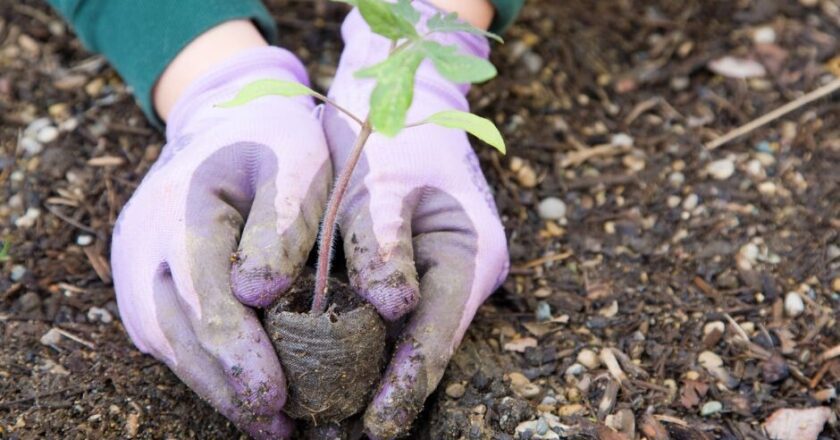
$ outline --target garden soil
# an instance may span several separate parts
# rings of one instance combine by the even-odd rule
[[[830,81],[840,70],[840,8],[835,0],[613,0],[569,1],[531,0],[493,55],[501,76],[469,92],[473,110],[498,122],[508,142],[507,157],[476,144],[508,234],[512,264],[509,278],[481,309],[415,428],[413,437],[442,439],[579,438],[761,439],[763,422],[778,408],[826,407],[836,417],[835,387],[840,379],[840,325],[840,96],[828,97],[802,107],[717,149],[705,143]],[[244,436],[180,382],[163,364],[133,348],[119,319],[108,262],[111,230],[120,210],[161,151],[164,137],[146,122],[121,80],[102,58],[89,53],[44,2],[0,1],[0,233],[12,242],[7,256],[0,255],[0,438],[235,438]],[[328,89],[341,49],[339,29],[345,6],[322,1],[269,1],[280,27],[281,43],[302,57],[317,89]],[[834,420],[822,426],[821,438],[840,438]]]

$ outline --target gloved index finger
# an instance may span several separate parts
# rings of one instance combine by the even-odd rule
[[[421,300],[403,332],[382,382],[364,416],[365,430],[375,438],[392,438],[407,433],[414,419],[422,409],[425,400],[436,388],[452,355],[481,302],[491,292],[504,269],[507,256],[505,237],[498,221],[474,224],[458,203],[449,196],[438,194],[427,199],[426,205],[420,208],[414,219],[415,233],[414,243],[415,259],[420,279]]]

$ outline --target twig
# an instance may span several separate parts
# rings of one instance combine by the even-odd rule
[[[788,103],[774,110],[711,141],[706,144],[706,149],[715,149],[733,140],[783,116],[795,110],[816,100],[829,95],[840,89],[840,78],[837,78],[832,81]]]
[[[47,210],[54,215],[60,219],[71,225],[84,231],[96,234],[97,232],[96,230],[77,221],[60,213],[57,209],[49,205],[44,205]]]
[[[515,268],[519,270],[523,270],[532,268],[540,266],[547,263],[563,260],[567,259],[573,255],[573,251],[569,251],[561,253],[553,253],[549,255],[526,262],[520,265],[516,265]]]
[[[592,159],[597,157],[618,155],[632,150],[632,146],[624,145],[603,144],[579,151],[574,151],[568,154],[561,160],[560,165],[561,168],[566,168],[572,166],[578,166]]]
[[[69,332],[58,327],[54,327],[58,333],[70,339],[91,349],[95,349],[95,345],[93,343],[79,337]]]
[[[0,409],[8,408],[31,401],[63,393],[69,391],[73,391],[73,395],[85,392],[97,387],[99,384],[94,383],[83,387],[78,387],[72,386],[66,387],[56,390],[33,395],[32,396],[5,402],[0,402]]]
[[[820,360],[824,362],[833,358],[840,356],[840,343],[824,351],[820,356]]]

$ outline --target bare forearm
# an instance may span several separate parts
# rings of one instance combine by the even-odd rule
[[[165,121],[172,107],[183,92],[192,82],[215,66],[236,54],[251,48],[267,46],[268,44],[252,22],[248,20],[232,20],[221,24],[200,35],[183,49],[165,70],[159,79],[153,91],[153,102],[155,110],[160,118]]]

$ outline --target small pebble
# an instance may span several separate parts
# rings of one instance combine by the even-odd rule
[[[592,370],[598,368],[601,364],[599,356],[592,350],[588,349],[583,349],[577,354],[576,362],[586,367],[587,369]]]
[[[55,126],[49,125],[39,130],[36,136],[36,140],[41,143],[46,144],[54,141],[58,138],[59,130]]]
[[[42,129],[46,127],[51,125],[50,119],[46,117],[42,117],[34,120],[28,124],[24,131],[24,137],[36,137],[37,133]]]
[[[568,367],[565,371],[565,375],[568,376],[576,376],[581,374],[585,371],[585,367],[579,363],[574,363]]]
[[[610,142],[611,145],[619,147],[632,147],[634,144],[634,139],[630,136],[624,133],[617,133],[612,136]]]
[[[696,194],[692,193],[685,198],[682,203],[683,209],[687,211],[691,211],[695,209],[699,203],[699,198]]]
[[[840,246],[834,244],[830,244],[828,247],[827,252],[827,256],[829,261],[832,261],[836,259],[840,258]]]
[[[107,309],[96,307],[91,307],[88,311],[86,315],[87,319],[91,322],[101,322],[107,324],[113,321],[113,318],[111,314]]]
[[[86,246],[90,245],[93,241],[93,237],[89,235],[85,234],[82,234],[78,236],[76,240],[76,244],[83,247]]]
[[[678,171],[674,171],[669,175],[668,179],[671,186],[676,187],[680,187],[685,181],[685,177],[683,173]]]
[[[103,78],[96,78],[91,81],[85,86],[85,90],[88,95],[92,97],[98,97],[102,92],[105,86],[105,82]]]
[[[466,390],[464,385],[458,382],[450,384],[446,387],[445,391],[446,395],[454,399],[459,399],[464,395]]]
[[[539,420],[533,420],[524,422],[523,422],[516,426],[515,431],[515,438],[519,439],[544,440],[559,440],[560,438],[558,434],[552,430],[547,430],[544,434],[539,434],[537,431]]]
[[[537,321],[542,322],[551,320],[552,318],[550,305],[544,301],[540,301],[537,305],[535,314]]]
[[[41,213],[40,209],[32,207],[27,209],[26,213],[15,221],[15,224],[17,227],[25,229],[34,226],[36,220],[40,217]]]
[[[831,287],[832,291],[840,293],[840,276],[838,276],[833,279],[831,283]]]
[[[517,171],[516,176],[517,180],[522,187],[527,188],[532,188],[536,186],[537,182],[537,177],[536,173],[530,165],[525,165]]]
[[[674,208],[678,206],[682,200],[679,196],[673,195],[671,195],[667,197],[666,203],[669,208]]]
[[[22,265],[14,265],[11,270],[10,278],[12,282],[18,282],[23,278],[27,271],[26,267]]]
[[[704,325],[703,331],[704,335],[708,335],[715,331],[719,331],[721,334],[725,332],[725,324],[721,321],[711,321]]]
[[[23,197],[21,193],[16,193],[9,198],[7,203],[8,207],[12,208],[13,209],[19,209],[23,207]]]
[[[19,143],[19,147],[24,151],[26,156],[34,156],[40,154],[43,150],[43,145],[35,139],[28,137],[22,137]]]
[[[729,158],[714,161],[708,164],[706,168],[707,173],[716,180],[725,180],[732,176],[735,170],[734,159]]]
[[[796,317],[800,315],[804,311],[805,307],[804,303],[800,295],[796,292],[788,292],[785,297],[784,306],[785,311],[788,317]]]
[[[753,42],[760,44],[765,44],[774,43],[776,40],[776,32],[772,27],[764,26],[757,29],[753,33]]]
[[[701,416],[705,417],[713,415],[719,412],[724,408],[721,402],[712,400],[705,403],[701,409]]]
[[[543,66],[544,62],[541,56],[536,53],[529,50],[523,54],[522,59],[527,69],[531,74],[535,74],[539,73]]]
[[[545,220],[558,220],[564,218],[566,215],[567,208],[565,202],[558,198],[554,197],[548,197],[541,201],[538,206],[538,213],[540,217]]]
[[[58,344],[62,337],[61,333],[56,328],[52,328],[40,337],[39,342],[44,345],[51,346]]]
[[[548,432],[549,428],[548,424],[545,420],[545,419],[541,417],[537,422],[536,429],[537,434],[542,435],[546,434]]]

